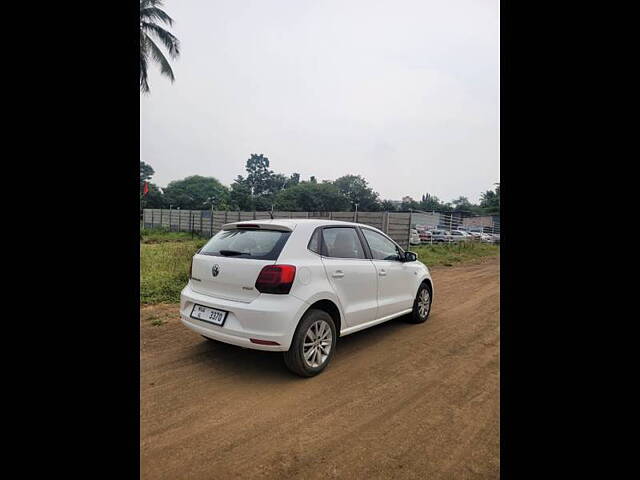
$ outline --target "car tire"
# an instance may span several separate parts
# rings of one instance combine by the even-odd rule
[[[413,310],[407,319],[408,322],[416,324],[423,323],[429,318],[432,302],[432,292],[430,287],[427,282],[420,284],[416,297],[414,301]],[[425,300],[427,300],[426,308],[421,308]]]
[[[323,310],[311,309],[304,314],[295,331],[289,350],[283,353],[285,364],[290,371],[302,377],[312,377],[322,372],[330,362],[334,355],[337,337],[336,327],[331,316]]]

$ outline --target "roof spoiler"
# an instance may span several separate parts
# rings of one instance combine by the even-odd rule
[[[290,232],[293,230],[289,226],[268,222],[262,222],[259,221],[255,222],[239,222],[229,223],[222,226],[222,230],[258,229],[276,231]]]

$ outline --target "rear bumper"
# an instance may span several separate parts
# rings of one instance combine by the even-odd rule
[[[247,348],[270,351],[288,351],[298,322],[308,306],[305,302],[291,295],[278,295],[262,294],[250,303],[246,303],[221,299],[194,292],[188,284],[181,293],[180,310],[181,321],[185,326],[202,335],[223,342]],[[189,317],[195,303],[229,312],[223,326],[218,326]],[[251,343],[250,338],[276,342],[280,345],[266,345]]]

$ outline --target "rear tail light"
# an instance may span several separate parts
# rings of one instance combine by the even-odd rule
[[[270,265],[263,267],[254,286],[260,293],[283,294],[288,294],[295,279],[296,267],[291,265]]]
[[[193,262],[194,258],[192,258],[192,262],[190,263],[189,278],[190,280],[192,277]]]

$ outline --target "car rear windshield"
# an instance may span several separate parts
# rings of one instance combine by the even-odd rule
[[[282,231],[259,229],[235,229],[231,230],[222,230],[212,237],[206,245],[198,252],[203,255],[220,256],[247,259],[276,260],[285,244],[291,233]]]

